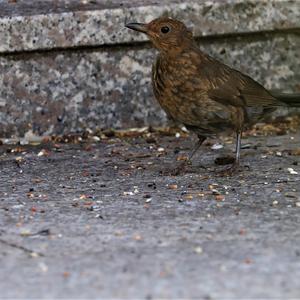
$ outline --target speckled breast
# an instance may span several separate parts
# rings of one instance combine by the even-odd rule
[[[197,72],[196,67],[183,57],[183,59],[175,61],[164,61],[160,55],[153,66],[152,73],[152,83],[155,96],[162,108],[170,118],[179,122],[185,125],[194,131],[201,135],[210,136],[229,129],[232,130],[234,127],[232,116],[234,112],[227,106],[220,104],[216,105],[216,102],[208,98],[205,86],[206,82],[199,82],[199,78],[197,78]]]

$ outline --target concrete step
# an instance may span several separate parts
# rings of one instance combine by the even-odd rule
[[[150,48],[145,36],[134,33],[124,28],[125,21],[149,21],[164,13],[181,20],[191,27],[201,47],[215,57],[255,78],[268,88],[290,91],[299,91],[300,2],[296,0],[282,1],[273,0],[267,1],[253,0],[235,1],[229,0],[215,1],[156,1],[150,0],[118,1],[88,0],[32,1],[28,0],[0,1],[0,136],[22,136],[31,130],[40,135],[47,134],[61,134],[66,132],[109,127],[126,127],[165,124],[166,117],[153,98],[150,82],[151,65],[155,56],[155,51]]]
[[[138,20],[149,21],[166,12],[173,17],[180,19],[194,28],[195,37],[206,36],[280,30],[300,29],[300,6],[298,1],[262,1],[258,0],[244,1],[183,1],[173,0],[169,1],[137,0],[131,1],[75,0],[69,1],[65,0],[55,1],[32,1],[25,0],[9,3],[5,1],[0,2],[0,38],[1,42],[0,52],[28,51],[58,48],[68,48],[86,46],[113,45],[123,43],[130,43],[134,41],[146,41],[146,36],[138,35],[123,28],[126,20]]]

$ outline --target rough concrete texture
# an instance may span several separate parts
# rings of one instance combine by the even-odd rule
[[[145,299],[160,298],[243,299],[247,298],[274,299],[300,298],[300,202],[299,131],[288,135],[245,138],[242,160],[244,166],[242,172],[232,177],[218,177],[214,170],[224,168],[213,166],[214,157],[234,149],[230,139],[226,139],[226,150],[211,151],[211,144],[204,145],[184,174],[177,176],[160,175],[160,171],[174,166],[175,155],[174,150],[184,155],[192,145],[191,138],[157,135],[127,139],[114,138],[74,145],[70,144],[42,145],[34,147],[0,146],[0,177],[0,284],[1,298],[112,298]],[[199,168],[200,163],[208,169]]]
[[[83,12],[88,11],[109,9],[126,8],[144,6],[151,6],[161,4],[179,3],[179,0],[163,0],[159,1],[155,0],[61,0],[57,1],[49,0],[38,0],[34,1],[28,0],[19,0],[15,1],[5,0],[0,0],[0,5],[1,9],[0,13],[0,17],[9,17],[31,16],[51,14],[58,14],[72,12]]]
[[[93,5],[88,1],[76,1],[60,1],[60,5],[49,1],[43,2],[30,1],[13,4],[0,4],[3,8],[0,20],[0,52],[6,52],[86,46],[94,46],[124,43],[135,41],[145,41],[147,37],[129,32],[124,27],[125,20],[148,22],[164,13],[181,20],[194,28],[195,36],[212,35],[293,29],[300,29],[300,6],[298,0],[280,1],[275,0],[269,1],[254,0],[198,1],[193,0],[187,1],[118,1],[93,1]],[[31,14],[26,13],[31,9]]]
[[[1,68],[0,81],[2,87],[0,91],[0,137],[13,135],[24,136],[27,132],[33,130],[37,135],[48,134],[57,134],[81,131],[86,129],[105,128],[113,127],[117,128],[142,126],[146,124],[157,125],[165,124],[166,118],[153,97],[150,76],[152,63],[156,54],[154,50],[149,48],[129,46],[115,49],[99,49],[80,51],[61,51],[42,53],[30,53],[0,57],[0,64]],[[289,34],[272,34],[263,36],[238,38],[234,37],[215,40],[199,40],[200,47],[213,56],[234,67],[248,74],[263,84],[268,88],[289,91],[300,91],[300,78],[299,69],[299,51],[300,39],[298,35]]]

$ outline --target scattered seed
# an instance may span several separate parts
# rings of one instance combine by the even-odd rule
[[[178,161],[187,161],[188,160],[188,156],[184,155],[178,155],[176,159]]]
[[[25,229],[21,231],[20,236],[27,237],[27,236],[31,236],[32,234],[30,230],[26,229]]]
[[[251,260],[253,259],[248,258],[244,259],[244,261],[245,264],[250,264],[254,262]]]
[[[138,234],[137,234],[134,236],[134,240],[139,241],[141,241],[142,240],[142,236]]]
[[[172,184],[167,186],[169,187],[167,188],[174,190],[178,188],[177,184]]]
[[[245,235],[246,234],[246,230],[242,228],[242,229],[239,230],[239,234],[241,235]]]
[[[45,156],[49,156],[50,154],[50,152],[48,150],[44,149],[42,149],[37,155],[38,157]]]
[[[63,271],[63,276],[64,278],[68,278],[70,275],[70,273],[66,271],[64,273]]]
[[[212,189],[211,191],[213,195],[220,195],[220,192],[216,189]]]
[[[224,201],[225,200],[225,196],[223,195],[216,195],[215,198],[216,201]]]

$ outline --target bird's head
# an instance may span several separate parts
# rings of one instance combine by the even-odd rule
[[[130,23],[126,24],[126,27],[146,34],[149,38],[153,44],[159,51],[164,52],[169,54],[181,52],[181,51],[189,46],[193,43],[193,39],[192,32],[188,30],[184,23],[177,20],[164,17],[153,20],[149,23],[145,24],[141,23]]]

